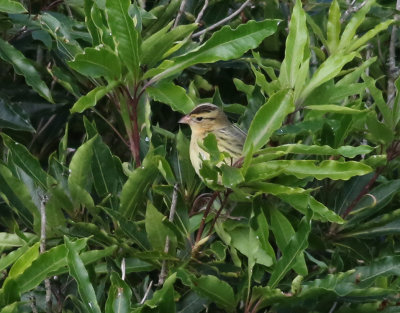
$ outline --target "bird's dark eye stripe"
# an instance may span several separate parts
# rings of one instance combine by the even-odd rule
[[[215,120],[215,118],[205,117],[196,117],[194,118],[198,121],[205,120]]]

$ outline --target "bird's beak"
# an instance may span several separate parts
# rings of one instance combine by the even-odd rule
[[[178,122],[178,123],[185,124],[189,124],[190,119],[189,115],[186,115],[182,117]]]

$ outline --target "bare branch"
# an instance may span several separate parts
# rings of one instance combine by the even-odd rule
[[[175,184],[174,187],[172,197],[170,212],[169,217],[169,221],[172,223],[174,219],[174,214],[175,216],[177,202],[178,188],[178,184]],[[161,269],[159,277],[158,285],[162,285],[164,283],[167,273],[167,271],[166,260],[163,260]],[[168,236],[167,236],[165,244],[164,252],[167,253],[169,252],[170,242],[170,240]]]
[[[392,103],[393,98],[394,100],[396,90],[394,83],[398,75],[398,69],[396,66],[396,40],[398,31],[398,27],[394,24],[392,27],[391,37],[389,45],[388,75],[387,98],[387,102],[390,106]],[[397,0],[396,6],[396,10],[400,11],[400,0]],[[398,14],[394,14],[394,20],[398,21],[400,18]]]
[[[46,204],[48,200],[47,196],[45,195],[44,195],[41,200],[40,206],[41,224],[40,246],[40,253],[43,254],[46,250]],[[52,305],[51,296],[52,296],[50,280],[48,278],[44,280],[45,284],[45,288],[46,292],[45,300],[46,304],[47,312],[50,313],[52,312]]]
[[[153,284],[153,281],[150,281],[150,282],[142,299],[140,303],[141,306],[146,300],[151,288]]]
[[[192,35],[192,39],[193,38],[199,37],[207,32],[216,28],[224,24],[232,19],[241,13],[245,8],[251,1],[252,0],[246,0],[240,7],[240,8],[227,17],[216,23],[208,27],[207,28]]]
[[[182,0],[177,16],[174,23],[173,28],[175,28],[178,24],[183,13],[185,9],[186,4],[186,0]]]
[[[204,4],[195,21],[195,23],[199,23],[202,17],[203,16],[206,9],[208,5],[209,1],[210,0],[205,0]]]

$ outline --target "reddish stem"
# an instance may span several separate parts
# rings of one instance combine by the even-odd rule
[[[214,191],[214,192],[209,200],[205,211],[198,231],[197,234],[195,243],[199,242],[202,236],[202,234],[204,230],[206,220],[209,213],[211,209],[211,207],[213,203],[217,197],[219,193],[218,191]]]

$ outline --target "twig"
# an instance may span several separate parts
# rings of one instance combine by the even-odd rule
[[[338,301],[334,302],[330,310],[329,309],[329,313],[333,313],[338,303],[336,302]]]
[[[47,196],[45,195],[44,195],[41,200],[40,206],[41,224],[40,246],[40,252],[41,254],[45,253],[46,249],[46,204],[48,200]],[[47,310],[45,310],[49,313],[53,312],[52,311],[52,305],[51,296],[52,296],[50,280],[48,278],[44,280],[45,285],[46,293],[45,299]]]
[[[121,278],[124,282],[126,275],[126,262],[124,257],[121,262]]]
[[[106,122],[106,123],[116,134],[127,147],[129,147],[129,145],[128,143],[118,131],[103,115],[94,108],[92,108],[93,112],[94,112],[102,119]]]
[[[389,53],[388,68],[389,66],[388,72],[387,103],[390,104],[392,103],[392,99],[394,99],[395,95],[395,87],[394,82],[396,79],[398,75],[398,70],[396,66],[396,44],[397,32],[398,28],[396,24],[393,24],[392,28],[391,37],[389,45]],[[400,12],[400,0],[397,0],[396,6],[396,10]],[[394,17],[395,21],[399,21],[399,15],[395,13]]]
[[[198,230],[196,238],[195,243],[198,243],[200,240],[202,236],[202,234],[204,230],[206,220],[209,213],[211,209],[211,207],[213,203],[217,197],[219,193],[218,191],[214,191],[214,192],[209,200],[205,211]]]
[[[174,23],[173,28],[177,27],[177,26],[182,15],[185,9],[186,4],[186,0],[182,0],[177,16]]]
[[[193,38],[199,37],[205,33],[218,27],[221,25],[222,25],[235,17],[240,14],[251,1],[252,0],[248,0],[242,4],[239,8],[238,10],[237,10],[227,17],[216,23],[208,27],[203,30],[196,33],[192,35],[192,39]]]
[[[178,190],[178,184],[175,184],[173,190],[171,205],[169,217],[169,222],[173,223],[175,213],[176,211],[177,200]],[[164,282],[167,275],[167,271],[166,260],[163,260],[161,269],[159,277],[158,284],[159,286],[163,285]],[[167,253],[169,252],[170,243],[170,239],[167,235],[165,245],[164,252]]]
[[[229,196],[232,192],[232,190],[228,189],[225,194],[224,200],[221,203],[220,209],[217,212],[214,218],[208,233],[207,236],[210,235],[213,229],[215,224],[221,213],[227,202]]]
[[[209,1],[210,0],[205,0],[204,4],[195,21],[195,23],[199,23],[202,17],[203,16],[206,9],[208,5]]]
[[[153,281],[150,281],[150,282],[142,299],[140,302],[140,306],[141,305],[145,302],[148,295],[153,284]]]
[[[367,1],[363,1],[362,3],[358,5],[354,5],[356,1],[357,0],[350,1],[352,2],[347,1],[348,7],[348,8],[343,14],[340,20],[341,23],[345,23],[344,22],[348,17],[349,15],[358,11],[367,3]]]

